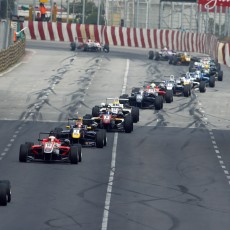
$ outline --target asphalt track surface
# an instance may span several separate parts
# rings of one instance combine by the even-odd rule
[[[135,124],[133,133],[108,133],[108,144],[104,149],[83,148],[83,162],[76,165],[61,163],[48,163],[40,162],[18,163],[19,146],[26,141],[37,141],[39,131],[48,131],[56,127],[64,127],[67,118],[79,114],[91,113],[91,108],[104,101],[106,97],[119,96],[122,92],[130,93],[132,87],[142,85],[145,80],[158,79],[165,75],[176,74],[186,71],[187,67],[169,66],[167,62],[156,62],[147,59],[147,50],[140,49],[112,48],[110,54],[98,53],[70,52],[68,43],[28,42],[26,55],[18,66],[0,76],[0,140],[0,171],[1,179],[10,179],[12,186],[12,202],[6,207],[0,207],[0,230],[52,230],[56,229],[71,230],[187,230],[228,230],[230,225],[230,167],[229,140],[230,118],[229,69],[223,65],[224,82],[216,82],[216,88],[207,88],[206,93],[192,92],[191,98],[175,97],[173,103],[164,105],[164,109],[158,112],[151,110],[141,110],[139,123]]]

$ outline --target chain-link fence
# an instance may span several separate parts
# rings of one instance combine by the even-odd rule
[[[152,29],[156,28],[163,29],[170,29],[202,33],[210,33],[222,37],[230,36],[230,11],[229,7],[216,6],[212,9],[207,9],[202,5],[197,4],[196,2],[176,1],[145,0],[106,0],[105,4],[106,12],[107,25],[114,26],[120,26],[122,21],[125,27],[148,28]]]

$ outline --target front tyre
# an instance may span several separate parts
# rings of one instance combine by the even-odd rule
[[[26,144],[22,144],[20,145],[19,156],[19,161],[22,162],[27,162],[28,153],[29,149],[29,146]]]

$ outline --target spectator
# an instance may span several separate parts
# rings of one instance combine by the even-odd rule
[[[43,3],[40,3],[40,9],[41,17],[41,21],[45,21],[46,11],[46,9]]]
[[[41,16],[40,12],[37,12],[36,19],[36,21],[40,21],[41,20]]]

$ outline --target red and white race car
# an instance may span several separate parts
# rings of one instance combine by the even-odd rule
[[[69,162],[72,164],[76,164],[82,160],[82,155],[81,144],[77,144],[71,145],[68,139],[63,140],[56,138],[54,133],[50,134],[51,133],[40,133],[39,135],[38,144],[34,144],[33,142],[26,142],[25,144],[21,144],[20,146],[19,157],[19,161],[22,162],[32,161],[36,160],[53,161],[60,161]],[[48,138],[41,138],[41,134],[49,134]]]
[[[91,39],[87,39],[83,42],[79,42],[77,38],[76,37],[75,42],[71,42],[70,46],[72,51],[74,51],[77,49],[75,48],[85,51],[99,52],[103,51],[107,53],[109,52],[109,46],[108,44],[104,44],[104,45],[99,43],[99,42],[96,41]]]

